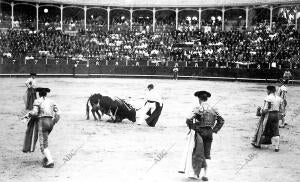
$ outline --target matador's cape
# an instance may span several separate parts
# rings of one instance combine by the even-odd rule
[[[38,137],[38,118],[36,117],[31,117],[28,122],[23,145],[23,150],[21,150],[25,153],[30,152],[34,152],[36,144]]]

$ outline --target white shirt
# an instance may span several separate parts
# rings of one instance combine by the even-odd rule
[[[27,80],[25,83],[28,88],[36,88],[36,80],[31,77],[28,79]]]
[[[146,101],[154,101],[160,103],[161,106],[162,102],[162,99],[159,93],[154,89],[151,90],[146,93]]]
[[[288,90],[286,86],[285,85],[281,85],[283,86],[279,87],[278,92],[278,97],[279,95],[282,99],[286,99],[287,92]]]
[[[266,96],[265,101],[264,109],[270,111],[279,111],[280,109],[281,104],[282,102],[282,98],[278,96],[277,96],[274,94],[268,94],[270,95]],[[271,104],[271,108],[269,110],[268,107],[268,102],[272,103]]]

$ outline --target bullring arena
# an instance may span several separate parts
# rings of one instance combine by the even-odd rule
[[[22,98],[25,89],[23,85],[25,78],[1,78],[1,169],[1,181],[121,181],[192,181],[177,173],[180,164],[188,130],[185,123],[186,114],[197,102],[193,95],[194,91],[200,89],[211,90],[212,97],[210,102],[216,106],[225,119],[224,127],[214,138],[209,176],[211,181],[288,181],[293,182],[298,180],[299,172],[299,165],[298,161],[300,149],[299,140],[299,86],[290,86],[287,120],[290,124],[287,128],[281,129],[281,150],[278,154],[273,151],[271,146],[262,150],[253,148],[250,143],[258,117],[255,116],[257,106],[261,106],[265,93],[265,84],[215,81],[179,80],[115,79],[109,78],[94,79],[78,78],[39,78],[39,84],[52,88],[52,92],[49,97],[56,100],[62,111],[61,119],[55,127],[50,136],[50,146],[56,163],[54,169],[45,169],[41,167],[41,156],[38,146],[34,153],[27,154],[21,153],[26,125],[19,120],[19,114],[25,109]],[[151,82],[155,84],[162,93],[165,107],[156,127],[152,128],[145,125],[138,125],[126,120],[121,123],[107,123],[104,117],[102,121],[86,120],[85,111],[86,101],[90,94],[99,92],[104,94],[117,95],[130,101],[137,107],[143,104],[138,98],[143,94],[146,84]]]
[[[30,0],[15,1],[9,0],[0,0],[0,131],[0,181],[6,182],[31,181],[29,182],[46,181],[69,182],[94,181],[115,182],[119,181],[176,182],[201,181],[201,179],[191,179],[177,172],[180,170],[189,130],[186,124],[186,119],[193,108],[199,104],[194,92],[201,90],[209,91],[212,96],[207,102],[216,108],[225,121],[223,128],[214,136],[208,170],[209,181],[219,182],[236,181],[254,182],[261,181],[280,182],[278,181],[292,182],[299,181],[300,169],[300,131],[299,126],[300,98],[300,0],[255,0],[197,1],[193,0],[153,1],[145,2],[134,0],[116,1]],[[50,88],[49,98],[55,101],[61,112],[60,119],[49,136],[49,146],[55,164],[54,168],[43,168],[39,140],[33,153],[23,153],[22,149],[27,125],[22,118],[26,113],[23,97],[26,90],[25,82],[32,72],[37,73],[37,86]],[[146,123],[138,124],[126,119],[118,123],[109,122],[110,117],[105,115],[98,121],[86,119],[86,104],[89,97],[95,93],[124,99],[137,109],[137,119],[140,119],[139,108],[144,107],[147,84],[152,84],[162,97],[163,107],[160,117],[155,127],[149,127]],[[251,143],[259,118],[256,114],[258,106],[263,106],[267,85],[279,86],[278,81],[282,78],[286,80],[287,91],[286,126],[280,129],[280,152],[274,152],[274,144],[260,148],[254,148]],[[178,79],[175,78],[174,68],[178,68]]]

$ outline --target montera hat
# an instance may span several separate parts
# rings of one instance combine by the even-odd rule
[[[267,85],[267,90],[272,91],[270,92],[275,92],[276,90],[275,86],[269,85],[268,87]]]
[[[32,76],[36,76],[37,74],[33,72],[31,72],[30,75]]]
[[[153,89],[154,87],[154,85],[152,84],[148,84],[147,88],[149,88]]]
[[[194,93],[194,96],[199,97],[207,97],[207,98],[211,97],[211,93],[210,93],[206,91],[198,91]]]
[[[37,93],[38,92],[46,92],[46,93],[50,92],[50,89],[48,88],[39,87],[35,89]]]

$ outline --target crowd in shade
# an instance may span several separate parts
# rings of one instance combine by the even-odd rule
[[[286,62],[299,64],[300,54],[300,34],[292,28],[287,28],[279,30],[270,30],[264,26],[259,26],[251,31],[213,31],[207,30],[201,31],[197,30],[195,31],[183,25],[176,31],[160,31],[154,33],[146,29],[139,31],[122,31],[112,30],[108,32],[100,31],[90,31],[73,35],[68,34],[56,29],[52,29],[42,30],[38,32],[31,31],[9,30],[0,34],[0,55],[2,56],[39,58],[38,57],[46,56],[52,58],[91,58],[101,60],[114,60],[123,61],[127,60],[140,61],[151,59],[173,61],[205,61],[253,63],[264,63],[276,62],[280,64]]]

